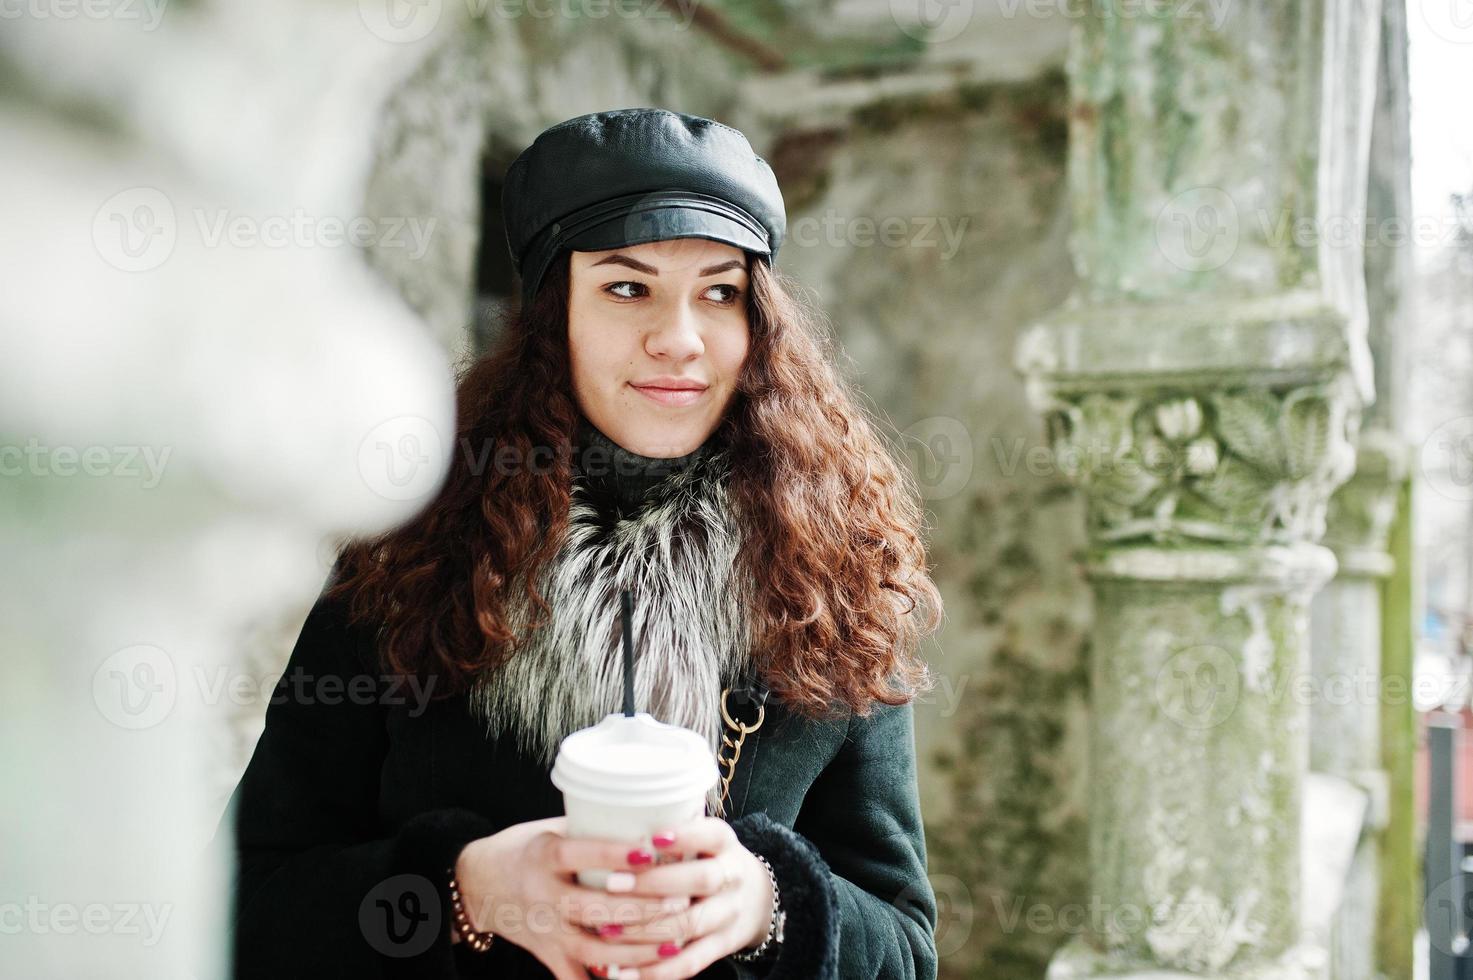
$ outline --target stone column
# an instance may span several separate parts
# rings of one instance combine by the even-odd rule
[[[1384,429],[1366,429],[1360,432],[1356,473],[1332,498],[1325,541],[1334,551],[1339,569],[1334,579],[1313,599],[1311,619],[1313,684],[1308,688],[1311,719],[1310,768],[1342,778],[1365,792],[1368,817],[1356,847],[1339,908],[1335,910],[1332,943],[1333,976],[1340,980],[1368,980],[1376,975],[1379,910],[1378,838],[1387,826],[1390,796],[1387,775],[1381,764],[1381,711],[1385,697],[1410,701],[1411,686],[1390,687],[1382,684],[1382,584],[1395,566],[1386,548],[1401,486],[1409,465],[1407,449]],[[1407,922],[1409,942],[1416,925]]]
[[[1333,224],[1362,211],[1379,6],[1360,0],[1324,0],[1295,6],[1252,4],[1200,10],[1092,5],[1076,26],[1071,49],[1070,190],[1074,224],[1070,247],[1081,284],[1062,309],[1029,329],[1016,358],[1060,466],[1086,493],[1090,547],[1085,569],[1098,598],[1093,642],[1089,929],[1055,957],[1048,976],[1319,977],[1329,963],[1326,949],[1305,939],[1301,823],[1309,747],[1309,708],[1285,687],[1308,674],[1309,599],[1335,572],[1335,555],[1321,544],[1331,493],[1353,473],[1361,407],[1373,397],[1360,252],[1326,239]]]
[[[1335,931],[1334,970],[1336,978],[1371,978],[1379,967],[1388,976],[1411,975],[1410,942],[1417,926],[1400,895],[1382,907],[1378,851],[1388,827],[1392,794],[1383,761],[1382,713],[1411,714],[1411,690],[1402,677],[1383,678],[1383,596],[1387,579],[1396,569],[1387,543],[1410,462],[1410,448],[1404,434],[1405,339],[1412,324],[1408,299],[1413,289],[1406,8],[1402,3],[1386,3],[1383,10],[1377,89],[1374,99],[1364,229],[1357,244],[1363,244],[1368,317],[1377,399],[1365,410],[1354,476],[1332,497],[1325,542],[1336,554],[1340,572],[1315,599],[1312,609],[1312,659],[1318,694],[1311,703],[1311,768],[1347,779],[1367,792],[1369,819],[1355,856]],[[1388,926],[1381,934],[1378,956],[1378,924]]]
[[[223,810],[237,777],[234,718],[264,716],[282,669],[247,657],[243,638],[286,619],[276,649],[287,652],[326,577],[337,537],[374,534],[409,520],[434,491],[448,466],[455,421],[451,364],[419,318],[363,262],[360,236],[388,239],[388,218],[431,220],[423,211],[366,212],[362,201],[383,94],[417,53],[371,34],[356,5],[301,6],[270,0],[245,9],[233,4],[96,8],[77,18],[33,6],[6,17],[0,36],[0,126],[27,149],[1,155],[0,318],[0,596],[0,644],[8,674],[0,698],[0,975],[221,980],[230,976],[232,826]],[[305,697],[353,698],[308,679]],[[365,918],[364,940],[384,943]]]

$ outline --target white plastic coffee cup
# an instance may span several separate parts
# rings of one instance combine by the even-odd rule
[[[550,779],[563,794],[568,836],[621,841],[653,851],[652,836],[661,830],[704,816],[707,792],[721,776],[717,762],[705,739],[693,730],[660,722],[644,711],[630,717],[614,711],[598,724],[572,733],[562,740]],[[578,871],[578,881],[586,887],[604,889],[610,869],[586,869]]]

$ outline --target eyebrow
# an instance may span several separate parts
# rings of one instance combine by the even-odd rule
[[[659,277],[658,269],[621,253],[613,255],[594,263],[593,266],[608,264],[617,264],[624,265],[649,275]],[[742,260],[732,259],[701,269],[698,274],[700,277],[711,276],[732,269],[745,269],[745,264]]]

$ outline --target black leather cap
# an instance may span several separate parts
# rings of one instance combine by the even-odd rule
[[[628,108],[581,115],[545,130],[508,168],[501,193],[508,248],[522,280],[523,305],[529,304],[553,259],[564,249],[592,251],[673,238],[696,237],[728,243],[773,261],[787,229],[784,202],[773,172],[740,131],[706,118],[655,108]]]

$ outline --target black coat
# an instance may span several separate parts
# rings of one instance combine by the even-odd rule
[[[449,942],[445,872],[466,843],[516,823],[562,815],[562,800],[546,769],[517,754],[510,739],[488,739],[462,698],[430,701],[415,689],[383,677],[373,653],[372,630],[346,621],[341,603],[319,599],[308,616],[266,713],[265,729],[221,822],[236,831],[233,961],[237,980],[381,976],[549,979],[552,973],[523,948],[501,939],[480,954]],[[758,965],[721,960],[699,974],[703,980],[934,979],[936,899],[926,873],[926,852],[918,800],[911,706],[874,705],[871,715],[836,722],[812,721],[789,711],[771,694],[762,727],[748,736],[731,782],[726,815],[744,846],[771,862],[788,916],[785,941]]]

